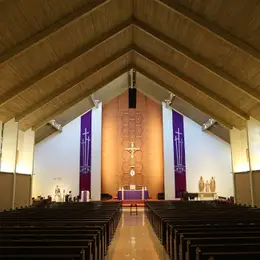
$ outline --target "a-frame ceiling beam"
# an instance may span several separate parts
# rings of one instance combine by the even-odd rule
[[[188,19],[202,28],[203,28],[209,32],[214,34],[218,37],[242,51],[253,57],[259,61],[260,61],[260,52],[253,47],[234,36],[222,29],[218,26],[208,21],[194,13],[190,11],[184,7],[178,4],[173,0],[154,0],[157,2],[161,4],[182,16]]]
[[[170,48],[175,50],[181,54],[192,60],[204,68],[213,73],[217,76],[224,80],[228,83],[233,85],[234,87],[248,95],[252,98],[256,100],[258,102],[260,102],[260,93],[252,88],[246,84],[241,82],[237,79],[231,75],[216,67],[210,63],[205,59],[197,55],[192,52],[187,48],[168,37],[158,31],[153,29],[149,26],[142,22],[135,19],[133,19],[133,24],[138,28],[142,30],[143,32],[148,34],[157,40],[170,47]]]
[[[156,83],[169,91],[173,93],[178,97],[188,103],[202,112],[208,115],[216,120],[222,125],[228,129],[232,129],[233,127],[232,125],[221,118],[214,114],[213,114],[204,107],[196,103],[188,97],[181,93],[177,91],[172,87],[165,83],[161,80],[142,69],[137,66],[133,66],[136,70],[137,71]]]
[[[127,53],[131,51],[132,47],[131,44],[130,46],[117,53],[111,57],[93,67],[89,69],[84,73],[77,78],[73,79],[72,81],[55,91],[51,94],[42,100],[41,100],[17,116],[16,117],[16,121],[20,121],[29,116],[42,107],[51,102],[58,97],[67,92],[85,80],[89,77],[100,71],[102,69],[108,66],[118,59],[122,57]]]
[[[25,40],[2,55],[0,57],[0,66],[4,63],[20,54],[24,52],[30,48],[46,39],[48,37],[57,32],[66,26],[75,22],[81,18],[96,10],[98,8],[103,4],[105,4],[111,1],[112,0],[92,0],[90,1],[88,0],[84,7],[81,7],[77,10],[68,15],[62,19],[53,24],[47,28],[41,31],[37,34]]]
[[[199,83],[188,77],[179,71],[160,60],[149,53],[146,52],[135,46],[135,51],[140,55],[161,67],[162,68],[167,71],[175,77],[188,84],[196,90],[204,94],[224,107],[235,115],[239,117],[244,120],[248,120],[250,118],[249,117],[246,113],[239,109],[234,106],[225,99],[219,96],[215,93],[203,86],[199,84]]]
[[[121,70],[120,70],[109,77],[99,84],[96,85],[90,89],[88,89],[82,94],[71,102],[67,104],[66,104],[60,108],[51,115],[42,120],[38,123],[33,126],[32,128],[35,132],[37,130],[48,123],[51,120],[57,116],[61,114],[68,109],[76,104],[80,102],[85,98],[95,92],[101,88],[105,86],[117,78],[131,69],[131,66],[128,66]]]
[[[117,26],[110,31],[105,33],[82,48],[74,52],[58,62],[52,66],[49,67],[44,70],[24,83],[16,87],[2,96],[0,98],[0,107],[4,105],[8,102],[15,98],[17,96],[21,94],[28,89],[42,80],[43,80],[49,76],[65,66],[69,63],[88,52],[112,38],[115,37],[130,26],[131,26],[132,20],[129,20]]]

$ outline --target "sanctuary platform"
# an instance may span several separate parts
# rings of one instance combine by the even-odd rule
[[[147,202],[153,202],[151,201],[156,202],[154,201],[162,202],[162,200],[154,199],[150,199],[146,200],[122,200],[120,201],[123,207],[128,207],[132,204],[137,204],[138,207],[144,207],[146,201]],[[118,203],[118,200],[116,199],[112,199],[110,200],[104,201],[108,203],[117,201]],[[166,201],[171,202],[183,202],[180,200],[175,199],[177,200],[166,200]],[[165,200],[163,201],[165,202]]]

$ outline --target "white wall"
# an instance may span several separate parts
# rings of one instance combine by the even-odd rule
[[[101,190],[101,153],[102,131],[102,103],[100,103],[97,108],[93,108],[92,111],[92,143],[91,148],[92,146],[91,159],[91,196],[92,200],[100,200]]]
[[[173,140],[173,135],[172,114],[172,110],[171,108],[167,108],[165,103],[162,103],[163,134],[163,138],[164,170],[164,187],[165,199],[168,200],[172,200],[175,196],[175,187],[174,168],[174,161]]]
[[[67,194],[71,189],[73,197],[79,195],[79,185],[80,141],[80,129],[81,117],[79,117],[63,127],[62,133],[55,133],[36,145],[35,150],[35,156],[33,186],[33,196],[36,197],[40,195],[46,197],[50,195],[54,198],[55,189],[58,184],[62,194],[64,189]],[[91,196],[93,200],[100,200],[101,188],[101,139],[102,131],[102,104],[99,104],[97,108],[92,108],[92,131],[91,172]]]
[[[221,196],[233,196],[233,178],[231,173],[232,169],[231,164],[231,150],[230,145],[221,139],[214,135],[209,132],[204,132],[201,130],[201,126],[184,116],[185,139],[186,157],[186,166],[187,188],[188,192],[198,192],[199,177],[203,175],[204,181],[209,180],[212,176],[215,177],[216,183],[216,192]]]
[[[67,194],[71,190],[73,196],[77,196],[79,192],[79,164],[80,142],[80,117],[79,117],[63,127],[62,133],[55,133],[36,145],[35,150],[34,176],[33,179],[33,196],[35,197],[39,195],[45,196],[51,195],[54,199],[54,194],[56,185],[60,186],[62,192],[64,188]]]

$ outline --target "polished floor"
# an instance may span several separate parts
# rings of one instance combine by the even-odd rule
[[[140,209],[138,211],[138,215],[130,215],[129,210],[125,209],[124,210],[122,217],[115,235],[109,248],[106,260],[142,260],[140,259],[149,260],[167,260],[169,259],[164,249],[161,245],[153,230],[145,216],[144,211]]]

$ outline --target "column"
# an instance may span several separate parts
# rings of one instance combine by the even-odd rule
[[[260,122],[254,119],[250,118],[250,120],[248,120],[247,128],[248,130],[248,139],[250,154],[250,159],[251,163],[252,171],[255,171],[260,170]]]
[[[15,206],[15,202],[16,180],[16,169],[17,157],[18,135],[18,122],[15,122],[15,119],[13,119],[4,124],[3,135],[2,147],[1,168],[1,172],[8,173],[13,173],[13,177],[11,182],[9,184],[7,189],[12,190],[12,195],[11,193],[6,195],[6,199],[11,202],[11,207],[14,208]]]
[[[17,173],[26,174],[32,175],[33,171],[34,157],[35,137],[35,133],[33,130],[29,129],[28,130],[24,132],[20,130],[19,131],[18,148]]]
[[[250,118],[247,122],[246,128],[242,130],[232,129],[230,132],[230,136],[232,156],[232,163],[234,178],[234,184],[235,198],[237,203],[255,205],[255,198],[260,197],[260,192],[259,193],[259,197],[254,182],[256,181],[260,181],[260,165],[259,161],[260,151],[260,123],[254,119]],[[257,204],[260,204],[260,198],[259,199]]]
[[[174,161],[173,142],[173,138],[172,117],[172,110],[171,108],[167,108],[165,103],[162,103],[163,125],[163,141],[164,163],[164,186],[165,200],[171,200],[175,198],[175,192],[174,173]]]
[[[232,155],[232,164],[234,173],[247,172],[251,171],[250,170],[249,165],[248,150],[248,146],[247,129],[240,130],[233,128],[235,129],[230,130],[230,136]]]
[[[17,122],[13,119],[8,122],[4,124],[3,137],[2,149],[1,168],[1,172],[5,172],[14,173],[16,172],[16,162],[17,158],[16,153],[17,155],[18,137],[18,122]]]
[[[252,188],[251,189],[253,205],[260,206],[260,191],[259,187],[260,179],[260,122],[252,118],[250,118],[247,122],[248,139],[249,151],[249,161],[251,169],[251,184]]]
[[[99,103],[97,106],[92,109],[92,141],[91,162],[91,196],[92,200],[100,200],[101,198],[101,149],[102,141],[101,143],[102,137],[102,103]]]

